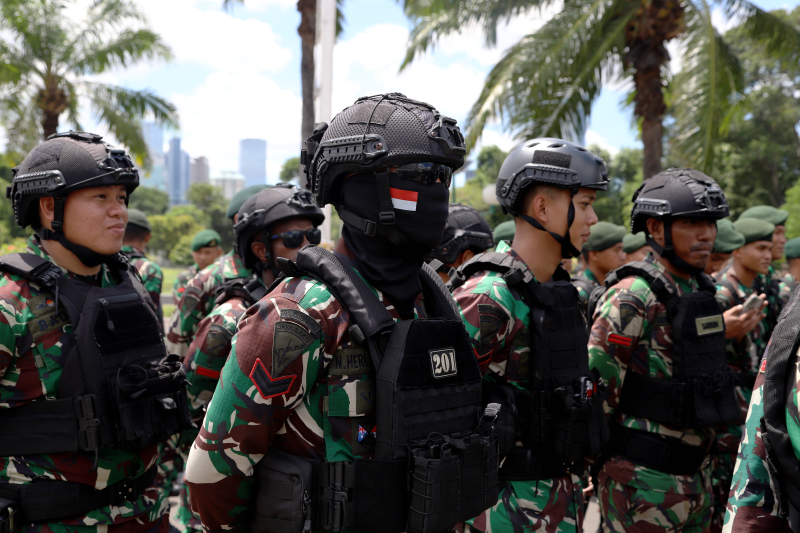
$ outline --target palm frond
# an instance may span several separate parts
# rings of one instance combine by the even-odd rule
[[[229,11],[233,9],[234,5],[238,4],[243,5],[244,5],[244,0],[223,0],[223,6],[222,6],[224,10]]]
[[[474,147],[488,120],[504,120],[505,126],[520,137],[543,136],[556,136],[575,139],[583,133],[591,105],[598,95],[605,78],[609,76],[624,49],[625,26],[636,11],[628,0],[596,0],[591,4],[579,6],[568,5],[536,33],[527,36],[508,50],[488,75],[482,92],[467,118],[467,146]]]
[[[88,43],[85,48],[76,53],[76,57],[64,67],[70,70],[85,73],[100,73],[112,67],[125,67],[143,60],[161,59],[167,61],[172,60],[172,54],[170,49],[157,33],[147,29],[127,29],[120,32],[113,40]]]
[[[683,70],[676,75],[674,82],[675,146],[676,154],[684,163],[709,173],[713,171],[715,146],[725,134],[732,118],[743,102],[744,72],[738,59],[714,27],[709,6],[705,3],[698,2],[693,9],[687,9],[687,38]]]
[[[5,149],[7,154],[11,154],[16,159],[20,159],[42,141],[42,131],[40,122],[41,113],[32,96],[32,90],[22,85],[14,87],[6,86],[0,95],[0,121],[6,133],[6,144]]]
[[[149,161],[139,119],[150,116],[156,123],[178,129],[179,125],[176,108],[172,103],[146,90],[138,91],[112,85],[84,82],[84,87],[91,105],[92,112],[97,119],[108,128],[110,132],[136,156],[146,163]]]
[[[417,56],[435,47],[439,39],[453,33],[459,33],[479,28],[485,36],[486,44],[492,46],[496,44],[498,26],[518,15],[543,8],[556,3],[554,0],[404,0],[404,10],[407,16],[414,21],[415,25],[410,34],[406,55],[400,68],[401,72]]]
[[[335,34],[336,38],[340,37],[343,33],[345,24],[344,5],[344,0],[336,0],[336,27]]]
[[[139,6],[130,0],[94,0],[80,26],[80,30],[74,34],[65,47],[61,57],[62,61],[71,63],[75,62],[74,55],[96,43],[102,42],[110,35],[118,34],[120,30],[126,30],[132,24],[140,24],[144,27],[147,23],[147,19]]]
[[[726,15],[730,18],[741,21],[741,26],[750,38],[766,47],[766,51],[774,58],[795,65],[800,62],[800,32],[794,25],[779,17],[760,8],[746,0],[717,0],[724,10]]]

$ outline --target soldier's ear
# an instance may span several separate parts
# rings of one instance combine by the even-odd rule
[[[261,263],[267,261],[267,249],[266,244],[259,240],[255,240],[251,244],[251,249],[253,253]]]
[[[39,199],[39,216],[41,227],[53,230],[52,229],[52,223],[55,216],[54,212],[55,206],[54,197],[43,197]]]
[[[664,247],[664,225],[663,221],[654,218],[650,218],[646,220],[646,224],[647,232],[652,236],[653,240],[660,245]]]

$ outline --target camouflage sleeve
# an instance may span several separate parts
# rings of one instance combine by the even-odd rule
[[[792,295],[793,289],[793,285],[784,279],[779,279],[779,292],[778,296],[780,301],[780,309],[782,310],[788,303]]]
[[[513,305],[513,299],[507,286],[501,278],[478,274],[454,292],[454,297],[460,307],[462,320],[472,343],[473,349],[477,355],[479,364],[483,373],[490,370],[500,375],[504,375],[511,346],[506,346],[506,340],[514,335],[523,325],[511,320]]]
[[[156,264],[149,260],[142,276],[145,289],[148,293],[155,307],[159,317],[163,319],[161,305],[161,295],[163,280],[163,274],[160,268]]]
[[[212,313],[201,321],[194,339],[190,345],[188,353],[184,359],[184,364],[190,384],[187,393],[193,418],[201,415],[204,406],[208,404],[220,378],[221,371],[230,353],[231,347],[231,340],[235,332],[238,319],[246,309],[241,300],[236,298],[216,307]]]
[[[167,337],[169,341],[180,346],[180,355],[185,356],[188,352],[188,347],[194,336],[201,320],[213,310],[215,299],[215,292],[217,285],[222,283],[219,277],[217,265],[213,265],[195,275],[186,285],[182,296],[170,321]]]
[[[645,336],[653,317],[648,316],[648,292],[635,286],[637,278],[626,278],[610,289],[599,302],[594,314],[589,343],[589,368],[597,368],[608,387],[608,396],[604,406],[607,413],[611,413],[619,404],[622,386],[628,367],[634,364],[641,365],[639,372],[648,375],[646,347],[639,344],[640,339]]]
[[[206,530],[217,531],[225,529],[245,530],[244,515],[250,503],[254,482],[254,468],[268,450],[294,410],[299,412],[296,418],[309,426],[311,414],[309,392],[314,388],[323,365],[323,338],[336,342],[336,335],[322,335],[327,329],[322,314],[314,309],[304,309],[294,301],[279,296],[265,298],[250,308],[242,317],[238,332],[232,341],[231,355],[225,364],[202,427],[190,453],[186,473],[193,510],[198,513]],[[282,320],[281,310],[290,310],[295,320]],[[296,443],[296,453],[304,453],[301,441]],[[291,433],[302,433],[303,428],[291,427]],[[316,329],[312,321],[323,322],[322,328]],[[289,342],[300,343],[288,350]]]
[[[718,284],[717,283],[715,297],[721,308],[723,312],[725,312],[735,306],[735,298],[731,293],[729,288],[724,285]]]
[[[749,360],[755,356],[755,348],[750,335],[744,335],[740,341],[734,338],[726,339],[726,358],[729,363],[736,363],[741,364]],[[724,313],[736,305],[736,301],[729,288],[724,285],[716,284],[717,291],[715,297],[723,313]]]
[[[779,509],[774,485],[768,473],[766,465],[766,454],[761,432],[760,421],[764,414],[763,399],[764,374],[759,372],[752,395],[743,435],[741,440],[732,478],[725,519],[723,533],[763,532],[788,532],[789,528],[786,520],[778,516]]]

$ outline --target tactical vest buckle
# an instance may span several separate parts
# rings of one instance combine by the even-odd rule
[[[336,532],[342,532],[349,528],[352,518],[352,498],[354,474],[354,464],[343,461],[323,463],[320,468],[320,519],[322,528]]]
[[[111,497],[111,504],[117,506],[118,506],[125,502],[131,502],[138,498],[139,494],[138,478],[130,480],[115,485]]]
[[[99,440],[99,436],[98,429],[100,425],[100,421],[96,414],[95,403],[95,395],[87,395],[77,398],[76,402],[76,406],[79,428],[79,448],[85,450],[98,450]]]
[[[0,498],[0,533],[12,533],[15,531],[17,510],[16,503],[10,500]]]

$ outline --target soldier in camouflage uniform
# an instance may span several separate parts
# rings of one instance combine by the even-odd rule
[[[31,224],[37,232],[28,241],[26,252],[57,266],[61,296],[48,285],[5,271],[0,278],[0,297],[3,302],[0,318],[0,428],[0,530],[9,532],[9,503],[16,507],[17,532],[166,532],[169,526],[167,494],[157,488],[155,480],[158,445],[123,444],[87,450],[95,439],[73,417],[71,408],[54,421],[49,414],[38,412],[62,401],[61,393],[85,378],[81,372],[75,373],[71,360],[83,356],[84,344],[77,338],[64,300],[66,279],[74,280],[72,287],[89,286],[93,290],[118,286],[120,267],[130,268],[120,251],[128,215],[126,207],[128,196],[138,186],[138,175],[128,155],[102,142],[101,136],[77,131],[53,136],[33,150],[15,170],[11,188],[16,220],[21,227]],[[100,433],[113,415],[106,410],[102,421],[80,420]],[[31,179],[47,184],[46,188],[27,189]],[[147,298],[142,285],[131,276],[139,294]],[[23,442],[24,452],[14,452],[14,442]],[[88,398],[74,398],[75,409]],[[48,454],[49,446],[61,448]],[[155,312],[149,313],[156,326]],[[10,262],[13,254],[1,259]],[[26,492],[29,487],[39,493]],[[72,405],[73,397],[65,398]]]
[[[733,424],[717,428],[717,451],[713,482],[715,502],[712,531],[721,532],[736,455],[760,360],[766,347],[763,313],[756,309],[747,312],[751,317],[752,330],[736,335],[732,327],[726,328],[728,365],[736,374],[736,394],[741,410],[741,419]],[[735,236],[741,237],[741,244],[732,252],[733,264],[717,278],[717,299],[723,311],[740,310],[746,299],[755,292],[752,286],[756,276],[760,273],[767,273],[771,260],[772,239],[774,228],[773,224],[757,219],[741,219],[734,224]],[[714,249],[725,249],[726,243],[720,243],[719,234]]]
[[[602,160],[579,146],[557,139],[537,139],[523,143],[509,154],[500,170],[497,191],[518,190],[514,202],[498,193],[500,204],[513,215],[516,228],[513,243],[501,241],[495,251],[521,262],[534,275],[534,284],[568,276],[560,267],[562,258],[579,255],[598,219],[592,208],[598,190],[605,190],[607,183],[605,166]],[[501,472],[500,503],[464,525],[464,531],[481,532],[582,532],[584,501],[580,477],[583,467],[566,465],[549,451],[531,451],[530,445],[519,442],[514,438]],[[532,310],[517,287],[512,287],[498,271],[481,270],[469,276],[469,261],[456,274],[454,296],[461,308],[464,323],[485,374],[484,385],[502,383],[523,391],[532,390],[533,384],[528,369],[533,367],[537,358],[545,358],[531,346]],[[536,180],[539,163],[564,167],[568,185],[560,187]],[[512,464],[512,458],[520,451],[531,457],[528,464]],[[586,327],[575,298],[573,304],[580,322],[579,328]],[[516,471],[540,474],[521,479]],[[586,358],[585,348],[581,346],[576,356]],[[528,173],[534,178],[518,183]],[[519,419],[516,424],[533,424]],[[568,211],[574,212],[574,220],[568,216]]]
[[[235,279],[250,277],[252,273],[243,265],[240,257],[236,253],[234,249],[213,264],[199,272],[187,283],[184,291],[169,322],[167,337],[170,348],[181,356],[185,356],[200,321],[211,312],[214,306],[215,292],[224,282]],[[227,217],[235,224],[238,219],[238,211],[247,199],[267,187],[266,185],[256,185],[245,188],[235,195],[228,206]]]
[[[715,221],[729,214],[723,192],[710,177],[691,169],[669,169],[647,180],[634,196],[632,231],[647,231],[649,244],[655,250],[641,263],[630,264],[615,274],[614,283],[602,298],[594,314],[589,347],[590,366],[597,368],[610,387],[605,407],[612,419],[612,440],[597,467],[598,496],[606,532],[682,531],[699,533],[708,530],[712,517],[711,472],[708,454],[714,441],[714,426],[727,422],[705,413],[688,412],[691,407],[668,400],[679,397],[671,390],[691,387],[695,378],[720,383],[718,396],[701,402],[715,401],[713,412],[735,418],[738,413],[732,385],[726,383],[724,326],[721,312],[713,297],[713,281],[703,273],[716,236]],[[681,326],[683,339],[678,353],[674,350],[673,319],[662,299],[665,291],[668,287],[671,302],[704,302],[695,304],[705,318],[696,320],[687,312]],[[693,347],[711,341],[699,356],[691,357]],[[708,393],[700,387],[693,393],[699,397]],[[688,365],[708,365],[701,370]]]
[[[436,269],[443,282],[448,283],[451,271],[476,255],[494,246],[492,231],[488,223],[477,210],[469,206],[461,204],[450,204],[447,225],[441,241],[426,259],[429,264]]]
[[[774,225],[772,256],[773,264],[769,268],[768,274],[759,274],[755,285],[758,291],[766,294],[768,304],[764,320],[766,329],[766,338],[769,339],[781,312],[791,296],[793,286],[782,279],[782,274],[773,266],[778,261],[783,259],[787,241],[785,224],[789,215],[788,211],[765,205],[748,208],[738,219],[754,218],[766,221]]]
[[[225,290],[217,296],[215,306],[211,313],[201,321],[184,362],[190,384],[187,390],[192,417],[201,424],[204,412],[218,383],[221,371],[230,353],[231,343],[239,318],[249,307],[263,296],[279,272],[275,258],[295,259],[300,248],[308,244],[319,244],[321,235],[317,228],[324,219],[324,215],[314,202],[310,192],[291,186],[279,185],[262,191],[248,199],[239,211],[238,222],[234,227],[235,247],[245,266],[255,272],[251,279],[224,285]],[[181,504],[177,517],[187,530],[201,530],[200,522],[191,515],[191,508]],[[198,431],[190,431],[192,437],[184,436],[183,441],[190,445]],[[188,445],[182,452],[188,455]],[[280,237],[273,241],[272,236]]]
[[[626,255],[624,251],[623,239],[626,233],[625,228],[606,222],[598,222],[592,229],[589,238],[582,248],[581,253],[586,267],[584,271],[573,277],[572,282],[577,289],[582,310],[586,316],[589,298],[593,289],[603,284],[606,276],[610,272],[626,263]]]
[[[241,316],[230,354],[189,457],[186,480],[190,488],[192,505],[207,531],[247,528],[246,517],[271,512],[253,504],[257,481],[252,477],[268,450],[345,465],[361,457],[372,458],[376,448],[374,369],[370,354],[357,333],[352,315],[326,284],[306,276],[288,277]],[[319,205],[335,203],[345,226],[334,253],[346,270],[352,266],[395,321],[422,317],[420,271],[425,255],[439,243],[446,222],[452,170],[463,165],[465,150],[456,122],[441,115],[430,106],[395,93],[361,99],[315,131],[307,143],[307,171]],[[372,159],[348,157],[342,162],[323,148],[332,145],[349,150],[354,138],[373,154]],[[351,520],[352,516],[337,515],[335,520]]]
[[[647,255],[652,252],[652,248],[646,243],[646,236],[644,232],[639,232],[634,234],[626,234],[623,240],[623,251],[626,255],[626,263],[643,260]]]
[[[190,247],[194,263],[191,267],[183,271],[177,276],[172,288],[172,292],[175,305],[178,305],[185,291],[185,288],[189,281],[199,272],[211,265],[223,254],[221,244],[221,238],[217,232],[213,230],[207,229],[201,231],[194,235]]]
[[[784,282],[793,290],[800,281],[800,237],[796,237],[787,241],[785,249],[785,254],[789,267],[789,271],[783,279]]]
[[[129,217],[124,236],[122,251],[130,260],[139,273],[146,289],[158,312],[160,319],[163,320],[160,298],[163,280],[163,273],[160,267],[145,256],[145,248],[151,237],[152,229],[145,213],[136,209],[129,209]]]
[[[744,245],[744,236],[735,229],[733,223],[728,219],[724,219],[717,222],[717,236],[706,268],[705,273],[717,279],[729,268],[729,261],[732,255],[733,251]]]

